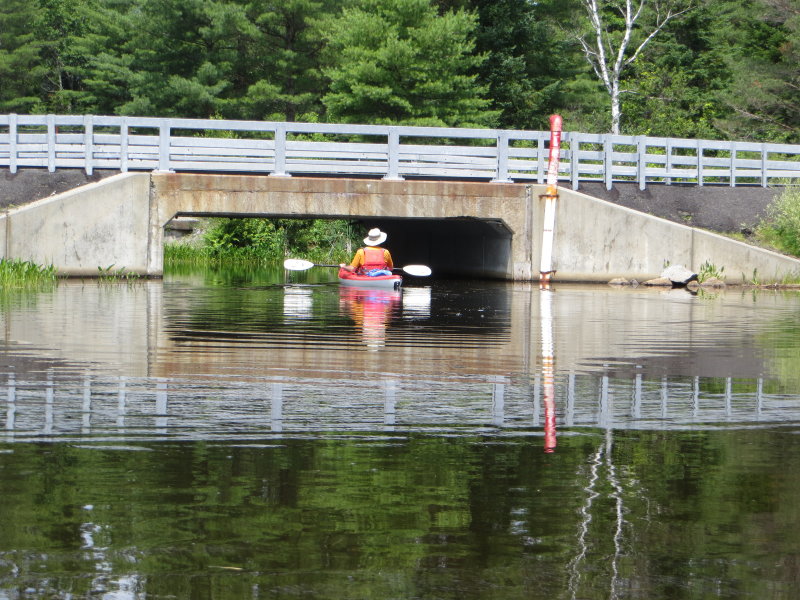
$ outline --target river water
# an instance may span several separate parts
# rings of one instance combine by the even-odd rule
[[[688,291],[557,284],[543,291],[536,284],[411,280],[400,293],[338,288],[325,269],[302,272],[230,270],[173,272],[160,281],[121,283],[68,281],[45,293],[0,293],[3,346],[0,365],[0,598],[280,598],[429,599],[796,598],[800,574],[800,292],[735,289],[692,295]]]

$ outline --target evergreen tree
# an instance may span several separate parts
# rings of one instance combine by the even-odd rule
[[[326,87],[319,60],[322,43],[313,26],[313,22],[332,12],[339,3],[332,0],[287,0],[277,3],[266,0],[254,0],[247,5],[247,14],[253,42],[243,49],[241,68],[237,73],[237,79],[247,84],[235,105],[238,112],[248,118],[291,121],[312,119],[322,111],[321,97]]]
[[[490,126],[496,122],[497,112],[490,110],[485,88],[477,83],[474,71],[484,60],[484,56],[475,54],[472,36],[476,26],[476,14],[460,10],[439,14],[429,0],[357,0],[335,17],[324,20],[320,25],[321,33],[328,44],[326,73],[330,80],[329,92],[323,98],[329,121],[363,123],[410,124],[436,126]]]
[[[500,125],[507,128],[536,129],[547,128],[549,115],[560,110],[565,104],[569,91],[568,83],[576,74],[575,61],[571,63],[572,53],[565,37],[557,26],[557,18],[567,16],[563,11],[566,3],[562,0],[532,3],[528,0],[472,0],[471,5],[477,12],[479,20],[476,36],[477,52],[486,54],[487,60],[478,67],[479,80],[488,85],[494,108],[501,110]]]
[[[800,0],[732,0],[715,3],[721,17],[715,42],[726,49],[732,75],[729,83],[719,94],[720,101],[731,110],[729,115],[718,124],[726,137],[773,141],[800,142],[800,108],[797,102],[800,81]]]
[[[22,113],[36,110],[41,104],[42,88],[46,70],[42,64],[42,43],[34,31],[34,23],[39,20],[41,12],[37,3],[26,0],[4,0],[0,5],[0,111]]]

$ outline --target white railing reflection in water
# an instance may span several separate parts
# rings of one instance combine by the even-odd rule
[[[734,392],[734,379],[726,378],[723,392],[703,392],[701,377],[645,380],[640,372],[624,379],[595,374],[560,374],[555,381],[554,415],[549,415],[542,399],[544,386],[541,375],[521,381],[499,376],[467,381],[412,381],[391,377],[357,380],[289,378],[285,376],[244,381],[215,379],[207,382],[87,375],[81,379],[60,380],[50,371],[43,380],[23,380],[13,373],[6,376],[5,434],[7,439],[58,438],[65,436],[204,439],[335,430],[345,432],[424,428],[427,432],[467,426],[512,433],[522,430],[557,428],[654,429],[797,421],[800,395],[765,394],[762,378],[748,383],[748,391]]]
[[[282,177],[307,174],[337,176],[380,177],[390,180],[419,177],[439,179],[474,179],[501,182],[545,182],[550,132],[538,131],[275,122],[78,115],[30,115],[0,114],[0,165],[15,173],[20,168],[81,168],[91,175],[95,169],[261,173]],[[615,182],[637,182],[642,190],[650,183],[709,185],[756,185],[764,187],[800,176],[800,145],[566,132],[562,136],[559,179],[577,190],[582,182],[600,182],[610,189]]]

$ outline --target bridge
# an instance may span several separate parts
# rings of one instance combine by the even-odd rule
[[[0,225],[0,246],[3,256],[54,265],[66,275],[91,275],[109,265],[150,276],[162,274],[163,228],[176,215],[350,218],[381,226],[389,232],[393,252],[404,262],[428,262],[439,274],[527,280],[537,278],[539,264],[549,132],[533,131],[148,118],[83,115],[10,115],[0,115],[0,166],[13,175],[20,169],[81,169],[90,175],[99,170],[120,171],[115,177],[21,207],[7,209]],[[559,176],[560,190],[554,258],[559,279],[595,281],[620,276],[642,280],[659,274],[665,262],[696,268],[709,261],[734,276],[756,272],[771,278],[800,272],[800,263],[707,232],[626,210],[581,193],[582,185],[635,184],[642,190],[654,185],[762,188],[800,176],[800,146],[567,132],[563,135]]]

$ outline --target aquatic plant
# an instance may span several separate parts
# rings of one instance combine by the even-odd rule
[[[707,260],[700,267],[698,275],[698,281],[702,283],[707,280],[713,278],[724,280],[724,267],[718,267]]]
[[[2,258],[0,261],[0,287],[5,288],[17,288],[38,287],[55,283],[57,279],[56,269],[53,265],[45,266],[38,265],[30,261],[24,261],[16,259],[8,259]]]
[[[135,273],[127,271],[124,267],[114,270],[114,263],[104,268],[98,266],[98,273],[99,271],[98,279],[101,281],[118,281],[122,280],[129,281],[141,279],[141,276]]]

